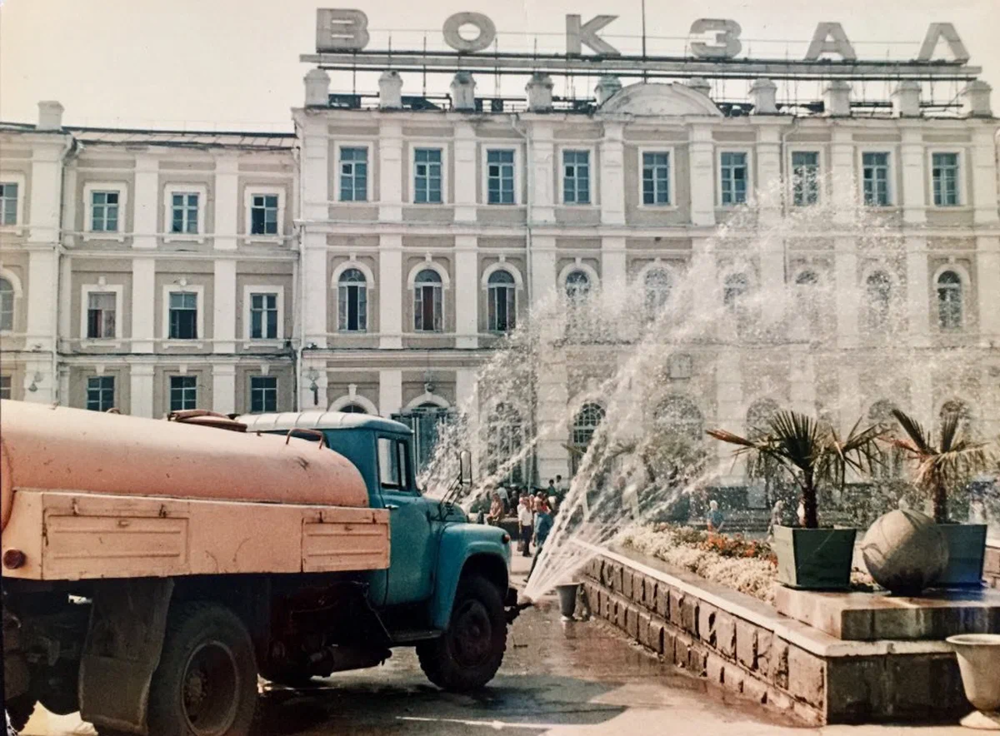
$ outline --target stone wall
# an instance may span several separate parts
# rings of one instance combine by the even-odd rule
[[[986,555],[984,566],[984,577],[988,585],[993,588],[1000,588],[1000,543],[995,546],[987,546]]]
[[[583,592],[593,614],[618,627],[637,643],[682,668],[744,698],[812,724],[894,721],[931,721],[963,716],[971,708],[964,696],[956,660],[947,645],[940,642],[843,642],[778,614],[760,601],[671,568],[652,558],[620,550],[596,557],[582,570]]]

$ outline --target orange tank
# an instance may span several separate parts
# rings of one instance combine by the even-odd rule
[[[5,400],[0,403],[0,529],[6,528],[17,489],[50,490],[221,501],[237,501],[367,508],[369,495],[359,470],[345,457],[304,439],[223,431],[216,428]]]

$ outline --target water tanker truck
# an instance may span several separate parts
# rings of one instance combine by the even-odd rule
[[[445,690],[465,691],[485,686],[497,672],[505,649],[507,624],[516,614],[516,592],[508,586],[510,539],[500,528],[471,524],[459,507],[423,496],[415,484],[411,429],[399,423],[368,415],[319,412],[247,416],[238,420],[197,412],[166,421],[23,403],[0,401],[0,526],[2,533],[4,693],[12,721],[24,724],[37,702],[59,715],[79,711],[102,735],[131,733],[158,736],[246,736],[254,731],[258,676],[291,687],[339,671],[380,665],[397,646],[414,646],[428,679]]]

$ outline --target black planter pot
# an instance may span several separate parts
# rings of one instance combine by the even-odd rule
[[[778,526],[774,531],[773,547],[778,559],[779,582],[791,588],[819,590],[843,590],[849,587],[853,558],[856,529],[813,529]]]
[[[976,524],[940,524],[939,526],[947,541],[949,553],[949,560],[944,572],[935,583],[935,587],[980,587],[983,583],[987,530],[986,525]]]

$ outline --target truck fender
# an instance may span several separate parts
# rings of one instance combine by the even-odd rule
[[[102,581],[96,586],[80,669],[79,694],[81,716],[96,725],[141,734],[147,734],[147,709],[151,680],[160,660],[165,634],[168,610],[174,587],[173,579],[136,578],[122,580]]]
[[[447,629],[460,579],[465,571],[477,569],[497,583],[502,597],[506,594],[509,575],[509,544],[502,541],[504,530],[490,526],[463,524],[447,528],[442,533],[438,557],[435,589],[431,599],[430,619],[432,627],[442,630]]]

